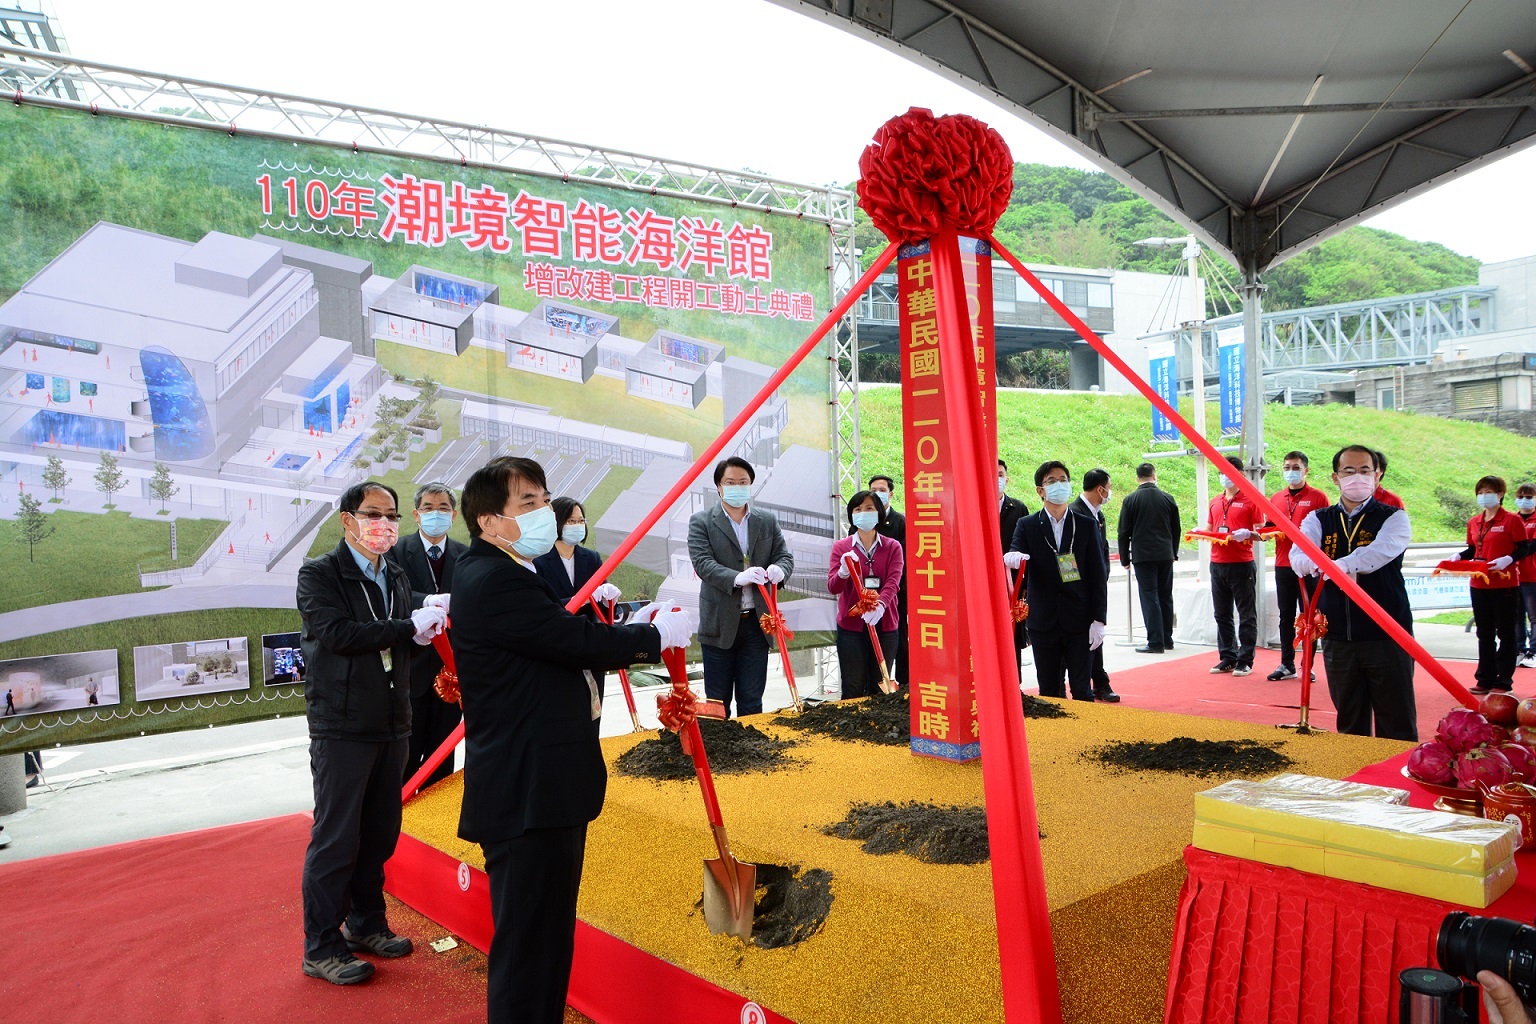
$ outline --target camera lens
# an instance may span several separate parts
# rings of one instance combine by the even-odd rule
[[[1451,912],[1443,921],[1437,941],[1437,955],[1441,969],[1472,980],[1480,970],[1490,970],[1509,981],[1524,1001],[1531,1002],[1536,991],[1536,928],[1509,919],[1475,917],[1463,912]]]

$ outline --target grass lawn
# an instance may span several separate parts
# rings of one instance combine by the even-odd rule
[[[301,693],[253,702],[252,698],[290,692],[285,688],[265,688],[261,681],[261,635],[297,631],[301,624],[296,610],[268,609],[217,609],[131,618],[48,633],[0,643],[0,660],[40,655],[115,648],[118,652],[121,705],[102,709],[104,713],[119,712],[127,717],[48,729],[46,736],[49,744],[68,744],[179,730],[304,712]],[[156,701],[150,706],[167,709],[159,714],[128,716],[124,709],[131,705],[134,646],[246,635],[251,658],[252,688],[249,693],[234,692],[202,697],[202,703],[238,701],[230,706],[200,708],[192,698],[184,709],[173,710],[177,701]],[[0,755],[39,746],[36,732],[19,735],[0,733]]]
[[[8,576],[8,585],[0,589],[0,613],[45,604],[121,594],[141,592],[137,568],[160,569],[193,564],[227,523],[219,520],[178,519],[178,559],[173,563],[169,557],[169,524],[130,518],[127,512],[85,513],[55,509],[47,518],[56,531],[35,547],[32,563],[27,562],[24,547],[13,548],[8,558],[14,569]]]
[[[1472,613],[1470,609],[1454,610],[1440,612],[1431,616],[1415,619],[1416,622],[1464,627],[1472,619]]]
[[[1387,412],[1335,404],[1320,406],[1267,405],[1265,414],[1266,458],[1271,467],[1265,488],[1271,493],[1283,486],[1277,471],[1285,452],[1295,449],[1307,453],[1312,462],[1311,482],[1336,498],[1330,478],[1332,454],[1346,444],[1360,442],[1383,451],[1390,461],[1385,485],[1402,497],[1412,520],[1414,541],[1445,541],[1462,539],[1476,479],[1488,473],[1504,476],[1512,490],[1519,481],[1536,480],[1536,441],[1491,426],[1401,412]],[[999,393],[999,451],[1010,467],[1009,492],[1038,508],[1033,482],[1034,468],[1050,458],[1066,462],[1076,478],[1098,465],[1110,471],[1114,496],[1106,510],[1112,536],[1120,500],[1135,486],[1134,469],[1149,449],[1150,404],[1138,395]],[[902,482],[902,432],[899,388],[867,389],[860,394],[862,467],[865,476],[884,471]],[[1159,485],[1177,498],[1186,526],[1194,526],[1194,459],[1156,459]],[[1219,425],[1217,405],[1208,406],[1208,424]],[[1209,477],[1212,496],[1219,492],[1219,477],[1213,471]],[[1186,399],[1179,411],[1192,418],[1193,403]]]

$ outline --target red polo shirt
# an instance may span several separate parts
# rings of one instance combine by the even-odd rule
[[[1400,497],[1381,486],[1379,484],[1373,495],[1373,499],[1383,504],[1399,509],[1405,508]]]
[[[1534,553],[1517,563],[1521,585],[1528,583],[1536,586],[1536,553]],[[1527,539],[1536,539],[1536,511],[1528,515],[1523,513],[1515,513],[1526,523]]]
[[[1332,503],[1324,492],[1304,482],[1301,488],[1294,490],[1287,488],[1276,492],[1271,498],[1271,503],[1293,523],[1299,527],[1308,514],[1326,508]],[[1290,567],[1289,556],[1294,543],[1290,538],[1282,534],[1277,538],[1276,567]]]
[[[1255,531],[1263,521],[1263,516],[1256,505],[1240,493],[1229,498],[1223,493],[1211,501],[1208,512],[1208,526],[1211,531],[1229,533],[1242,529]],[[1255,561],[1251,539],[1245,542],[1212,543],[1211,548],[1211,561],[1215,564],[1235,564]]]
[[[1481,512],[1469,519],[1467,531],[1467,545],[1472,548],[1472,559],[1490,561],[1505,556],[1512,556],[1516,545],[1524,542],[1527,538],[1526,523],[1518,515],[1500,507],[1486,520]],[[1517,567],[1513,566],[1502,572],[1489,571],[1486,584],[1474,576],[1470,585],[1477,589],[1500,589],[1518,586],[1520,580]]]

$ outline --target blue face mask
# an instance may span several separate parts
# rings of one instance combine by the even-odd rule
[[[852,523],[857,530],[864,531],[872,530],[878,525],[879,515],[876,511],[859,511],[852,514]]]
[[[561,538],[565,543],[573,546],[581,544],[586,539],[587,529],[585,524],[568,524],[562,529]]]
[[[751,485],[723,485],[722,490],[722,498],[725,504],[733,508],[741,508],[747,504],[751,496]]]
[[[1476,495],[1477,504],[1484,509],[1493,509],[1499,506],[1500,502],[1500,496],[1493,492],[1483,492]]]
[[[511,549],[526,558],[536,558],[552,550],[558,531],[555,517],[552,507],[544,506],[515,517],[497,516],[501,518],[513,518],[517,523],[521,532],[520,538],[510,544]]]
[[[873,492],[882,505],[888,507],[892,499],[891,493],[886,491],[879,491],[877,492]]]
[[[1303,481],[1304,475],[1302,471],[1296,470],[1285,470],[1283,473],[1284,480],[1289,487],[1294,488],[1299,487]]]
[[[1516,504],[1519,511],[1526,513],[1536,511],[1536,498],[1526,497],[1516,499]]]
[[[453,516],[452,512],[438,511],[427,511],[420,514],[420,531],[429,537],[441,537],[447,533],[452,524]]]
[[[1046,502],[1058,505],[1066,504],[1071,498],[1073,490],[1072,485],[1068,480],[1046,484],[1043,489]]]

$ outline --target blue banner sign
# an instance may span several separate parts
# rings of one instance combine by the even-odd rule
[[[1243,333],[1241,327],[1218,333],[1218,358],[1221,430],[1223,435],[1240,434],[1243,427],[1243,412],[1245,392]]]
[[[1176,371],[1177,345],[1174,341],[1154,342],[1148,346],[1149,370],[1148,380],[1152,387],[1170,406],[1177,408],[1177,375]],[[1170,419],[1154,406],[1152,412],[1152,440],[1157,442],[1178,440],[1178,431]]]

